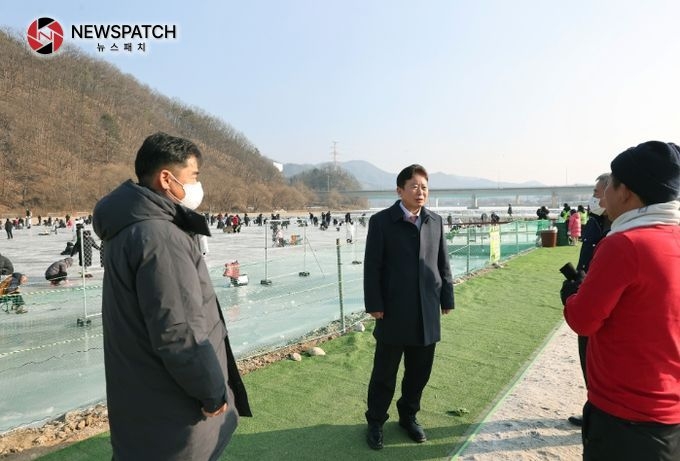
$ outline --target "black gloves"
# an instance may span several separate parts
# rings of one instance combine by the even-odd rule
[[[581,271],[578,272],[578,277],[574,280],[565,280],[560,291],[561,300],[564,306],[568,297],[577,292],[582,282],[585,277],[585,272]]]

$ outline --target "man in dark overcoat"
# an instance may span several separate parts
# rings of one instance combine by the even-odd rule
[[[387,412],[395,392],[397,374],[402,357],[404,357],[404,375],[401,388],[401,396],[397,403],[399,423],[413,440],[419,443],[426,441],[426,434],[416,419],[423,390],[429,379],[433,362],[436,342],[440,340],[440,314],[448,314],[454,307],[453,283],[441,216],[424,208],[428,195],[428,174],[421,165],[411,165],[400,172],[397,178],[397,192],[400,198],[395,204],[371,217],[367,236],[364,265],[364,291],[366,311],[376,319],[374,334],[376,345],[373,368],[369,384],[366,417],[368,423],[367,442],[372,449],[383,448],[383,425],[389,416]]]
[[[0,255],[0,275],[9,275],[13,273],[14,271],[14,267],[10,259],[4,255]]]
[[[239,416],[250,416],[248,401],[229,343],[225,324],[198,241],[199,235],[211,235],[204,216],[195,212],[203,197],[202,187],[198,179],[201,154],[194,142],[157,132],[145,140],[136,157],[135,168],[139,184],[127,181],[97,203],[94,211],[93,228],[105,243],[102,314],[108,411],[114,460],[213,461],[220,457],[237,426]]]

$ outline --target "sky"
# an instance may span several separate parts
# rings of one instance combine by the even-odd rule
[[[624,149],[652,139],[680,143],[680,1],[603,0],[599,1],[499,0],[358,0],[142,1],[38,1],[0,3],[0,25],[24,32],[37,17],[51,17],[64,25],[66,42],[108,62],[154,90],[221,119],[248,138],[266,156],[280,163],[318,163],[332,161],[334,149],[338,161],[365,160],[386,171],[395,173],[411,163],[420,163],[430,171],[509,182],[538,181],[547,185],[592,184],[598,175],[609,170],[609,162]],[[122,45],[123,40],[71,40],[70,27],[79,24],[175,24],[178,37],[174,40],[146,40],[146,52],[97,52],[97,43]]]

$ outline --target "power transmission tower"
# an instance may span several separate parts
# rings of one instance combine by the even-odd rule
[[[337,141],[333,141],[333,149],[332,154],[333,164],[333,168],[336,172],[338,169],[338,165],[337,158],[339,154],[338,154],[337,150],[337,146],[338,142]]]

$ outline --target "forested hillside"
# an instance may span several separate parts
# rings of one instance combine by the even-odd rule
[[[134,178],[134,156],[145,137],[154,132],[161,131],[191,139],[200,147],[206,159],[200,174],[206,194],[201,211],[235,211],[303,208],[318,200],[314,192],[300,182],[291,185],[245,136],[224,122],[198,109],[163,96],[107,63],[93,58],[74,47],[65,46],[53,57],[42,59],[27,49],[22,38],[9,30],[0,31],[0,213],[5,215],[31,208],[34,215],[61,211],[74,212],[91,210],[97,200],[127,178]]]

